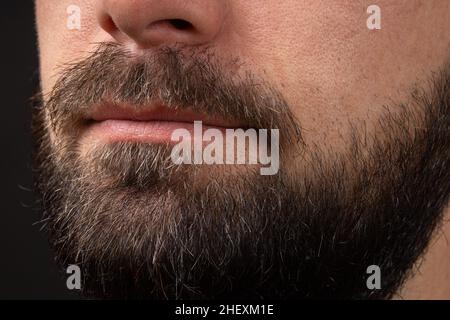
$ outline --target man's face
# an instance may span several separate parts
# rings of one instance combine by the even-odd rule
[[[119,296],[164,298],[203,297],[391,297],[423,251],[440,219],[450,191],[450,109],[448,103],[450,47],[450,3],[445,0],[376,1],[381,11],[381,29],[368,29],[370,1],[262,0],[196,0],[192,1],[114,0],[93,1],[36,0],[41,70],[42,108],[36,111],[38,183],[49,232],[57,255],[63,264],[78,264],[83,268],[86,294],[111,297]],[[279,129],[279,169],[274,175],[262,176],[257,164],[203,164],[179,165],[172,163],[170,134],[179,127],[191,132],[196,119],[222,132],[227,128]],[[365,284],[369,265],[379,265],[383,273],[382,290],[370,291]]]

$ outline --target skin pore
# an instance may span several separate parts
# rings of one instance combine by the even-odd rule
[[[187,5],[185,1],[125,0],[78,0],[82,28],[71,30],[67,27],[67,8],[74,1],[64,0],[36,0],[36,11],[40,58],[41,88],[44,99],[50,95],[67,64],[82,61],[98,49],[99,43],[114,43],[137,55],[164,46],[179,44],[195,47],[207,47],[212,49],[217,60],[228,60],[232,57],[240,60],[235,73],[243,74],[250,71],[270,84],[280,93],[293,114],[300,122],[303,142],[306,146],[346,153],[350,147],[354,125],[360,126],[369,136],[382,136],[378,125],[388,108],[390,113],[396,114],[402,111],[399,105],[410,100],[411,93],[416,87],[423,88],[433,75],[445,69],[450,58],[450,19],[450,2],[445,0],[381,0],[376,2],[382,11],[382,30],[369,30],[366,25],[368,15],[366,10],[372,1],[293,0],[279,1],[257,0],[192,0]],[[428,249],[413,270],[413,274],[394,297],[402,299],[429,298],[450,298],[450,245],[447,240],[450,235],[450,211],[446,210],[443,221],[436,230]],[[284,163],[287,171],[300,175],[305,168],[302,162],[288,156]],[[177,28],[164,20],[181,19],[190,22],[190,28]],[[55,132],[49,131],[50,141],[58,140]],[[90,153],[88,146],[81,146],[82,153]],[[307,153],[306,160],[312,161]]]

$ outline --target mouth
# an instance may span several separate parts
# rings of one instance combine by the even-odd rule
[[[236,121],[232,121],[199,113],[189,109],[175,110],[161,104],[145,106],[135,106],[123,104],[106,103],[94,107],[84,118],[85,128],[81,139],[95,140],[109,143],[122,141],[137,142],[142,142],[155,144],[159,143],[174,144],[178,142],[172,139],[172,135],[176,129],[183,129],[189,131],[191,138],[194,133],[194,122],[201,121],[203,131],[210,129],[215,129],[220,130],[223,134],[228,129],[245,128],[245,125]]]

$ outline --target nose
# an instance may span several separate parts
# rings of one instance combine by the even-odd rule
[[[97,7],[97,18],[101,27],[120,43],[132,43],[141,48],[146,48],[170,44],[180,44],[196,46],[210,43],[219,35],[225,20],[226,10],[226,1],[222,0],[100,0]]]

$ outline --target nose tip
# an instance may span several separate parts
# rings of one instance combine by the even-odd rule
[[[97,17],[101,27],[120,43],[132,42],[142,49],[166,44],[177,43],[188,45],[202,45],[213,41],[220,32],[225,19],[226,7],[225,1],[219,0],[102,0],[97,8]]]

